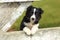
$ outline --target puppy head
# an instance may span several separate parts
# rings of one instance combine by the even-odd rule
[[[38,8],[31,6],[30,5],[27,9],[26,14],[27,19],[28,19],[33,22],[37,23],[41,17],[41,15],[43,12],[44,11],[40,8]]]

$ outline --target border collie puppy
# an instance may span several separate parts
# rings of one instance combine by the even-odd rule
[[[21,23],[20,30],[23,30],[27,35],[31,35],[35,34],[38,29],[39,23],[38,23],[41,17],[41,15],[43,12],[44,11],[40,8],[38,8],[31,6],[30,5],[27,9],[26,14],[23,19]]]

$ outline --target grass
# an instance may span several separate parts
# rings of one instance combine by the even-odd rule
[[[60,25],[60,0],[42,0],[38,2],[33,2],[32,5],[36,7],[42,8],[44,10],[44,14],[43,12],[42,17],[39,23],[40,23],[40,28],[55,27],[59,27]],[[23,18],[25,14],[25,12],[21,17],[20,16],[12,26],[13,29],[18,30],[19,30],[20,25],[21,21]]]

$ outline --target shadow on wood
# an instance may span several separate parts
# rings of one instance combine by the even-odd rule
[[[48,28],[40,29],[36,32],[37,33],[32,36],[29,36],[27,35],[22,31],[8,32],[0,32],[0,40],[60,40],[60,27],[57,27],[53,28]]]

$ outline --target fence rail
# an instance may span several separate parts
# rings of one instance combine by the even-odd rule
[[[57,28],[49,28],[39,29],[33,36],[29,36],[27,35],[22,31],[9,32],[0,32],[0,40],[60,40],[60,27],[55,27]]]

